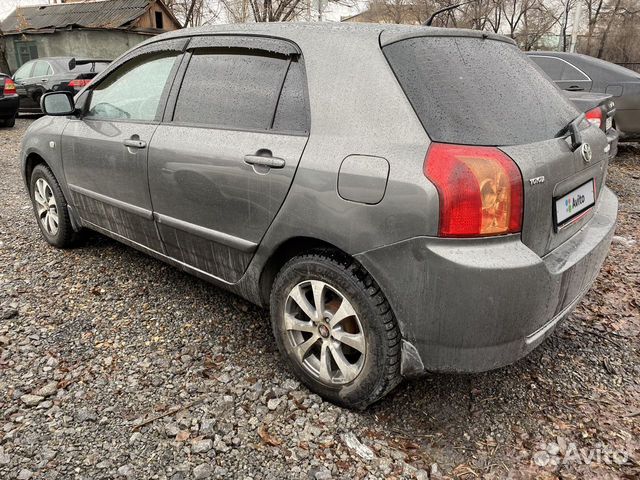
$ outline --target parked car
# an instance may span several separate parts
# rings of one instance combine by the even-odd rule
[[[618,199],[604,184],[608,161],[606,135],[582,115],[508,38],[477,31],[389,25],[253,24],[181,30],[152,38],[115,61],[75,98],[67,92],[46,93],[42,103],[48,116],[33,122],[25,136],[21,156],[24,176],[42,235],[52,246],[69,247],[82,227],[98,231],[269,308],[276,343],[292,369],[310,389],[341,405],[361,409],[384,396],[404,378],[428,371],[478,372],[509,364],[530,352],[572,311],[594,280],[607,253],[615,226]]]
[[[15,123],[15,119],[17,115],[19,101],[15,85],[10,76],[0,73],[0,127],[13,127]]]
[[[592,92],[609,94],[614,97],[616,108],[615,124],[620,131],[620,140],[627,141],[633,141],[640,140],[640,74],[615,64],[586,55],[573,53],[533,51],[527,53],[556,83],[562,90]]]
[[[20,97],[20,113],[41,113],[40,100],[43,94],[49,92],[63,90],[76,93],[84,87],[100,72],[109,64],[111,60],[91,59],[78,59],[71,57],[49,57],[30,61],[21,66],[15,73],[13,77]]]
[[[614,124],[614,118],[616,110],[612,95],[594,93],[577,91],[562,91],[568,99],[569,98],[580,111],[584,112],[587,120],[591,123],[600,128],[605,132],[609,146],[608,152],[610,158],[616,157],[619,137],[619,133]]]

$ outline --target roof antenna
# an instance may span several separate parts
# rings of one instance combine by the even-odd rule
[[[424,21],[423,26],[431,26],[433,21],[437,15],[457,8],[465,5],[468,4],[475,2],[477,0],[470,0],[468,1],[448,6],[438,10],[431,15],[429,19],[425,22]]]

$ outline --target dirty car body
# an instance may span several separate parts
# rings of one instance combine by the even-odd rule
[[[429,371],[477,372],[506,365],[529,353],[568,315],[593,282],[608,251],[616,219],[617,199],[605,185],[608,140],[602,130],[584,121],[575,122],[571,136],[565,127],[580,114],[508,39],[473,31],[391,26],[271,24],[190,29],[155,37],[118,59],[77,96],[73,115],[41,118],[31,126],[23,142],[22,159],[26,185],[37,163],[46,161],[67,200],[72,226],[94,229],[264,306],[275,300],[282,268],[319,250],[321,259],[342,258],[340,265],[357,265],[358,276],[390,309],[385,319],[402,334],[397,366],[387,367],[397,378]],[[262,97],[250,88],[241,93],[252,100],[233,110],[249,109],[249,120],[240,121],[220,107],[213,119],[202,97],[201,82],[207,81],[212,99],[221,94],[219,79],[206,72],[207,55],[223,55],[218,68],[224,69],[230,56],[257,54],[260,71],[246,74],[264,87],[275,77],[282,91]],[[448,162],[458,163],[473,185],[485,166],[498,172],[481,186],[511,197],[509,214],[491,192],[483,197],[497,217],[456,224],[445,208],[459,197],[446,184],[457,179],[442,173]],[[167,82],[145,88],[157,90],[157,108],[137,112],[146,120],[129,119],[110,103],[111,73],[141,63]],[[589,198],[577,216],[557,209],[557,203],[582,195]],[[518,95],[530,112],[495,102],[496,84],[500,95]],[[364,402],[373,402],[397,383],[393,379]],[[348,393],[325,393],[331,400],[350,398]],[[311,339],[325,335],[324,323]],[[184,96],[185,89],[196,91],[194,99]],[[270,105],[266,114],[256,102]],[[452,74],[462,80],[451,87]],[[508,172],[511,185],[502,186]],[[349,399],[348,406],[364,406]],[[438,85],[425,92],[424,85]],[[430,65],[447,66],[436,71]]]

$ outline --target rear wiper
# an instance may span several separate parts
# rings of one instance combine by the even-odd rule
[[[582,113],[570,122],[562,129],[558,133],[556,137],[562,137],[569,133],[571,137],[571,146],[574,151],[583,143],[581,133],[579,127],[580,125],[586,118],[584,113]]]

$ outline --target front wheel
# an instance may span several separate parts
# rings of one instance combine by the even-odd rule
[[[294,258],[287,263],[278,274],[271,293],[271,316],[273,330],[279,349],[297,375],[312,391],[337,404],[352,408],[361,409],[383,397],[400,382],[400,358],[401,336],[395,317],[385,297],[370,275],[351,259],[331,251],[321,251]]]
[[[30,193],[34,211],[40,229],[43,236],[48,243],[59,248],[64,248],[72,245],[75,235],[70,221],[67,203],[59,184],[50,169],[43,164],[39,164],[33,170],[30,181]]]

